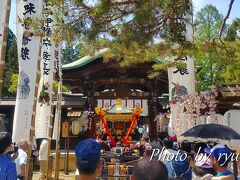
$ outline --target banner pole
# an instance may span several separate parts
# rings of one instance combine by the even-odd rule
[[[50,161],[51,157],[50,159],[51,151],[51,144],[53,128],[53,118],[54,102],[54,95],[55,95],[53,90],[52,89],[51,96],[51,103],[50,107],[51,105],[49,124],[49,129],[48,133],[49,131],[48,137],[49,141],[47,142],[49,143],[48,146],[48,156],[47,171],[47,177],[49,177],[52,173],[49,168],[50,167],[49,165]],[[55,71],[57,70],[54,70],[53,73],[53,82],[52,87],[54,87],[55,77],[55,73],[56,75]],[[54,63],[54,68],[55,66],[55,61]]]
[[[2,32],[3,39],[2,44],[0,46],[2,46],[1,50],[0,61],[0,103],[1,101],[2,94],[3,82],[3,78],[5,62],[7,47],[7,41],[8,31],[9,21],[11,5],[11,0],[7,0],[7,4],[5,20],[3,20],[3,34]],[[0,25],[1,27],[1,23]]]
[[[62,69],[61,56],[59,55],[60,56],[59,59],[59,82],[58,87],[57,104],[57,114],[56,112],[57,118],[56,117],[57,123],[57,132],[56,143],[56,147],[55,154],[56,152],[55,161],[55,171],[54,178],[57,180],[59,179],[59,165],[58,167],[59,161],[59,148],[60,132],[60,128],[61,112],[62,92]]]

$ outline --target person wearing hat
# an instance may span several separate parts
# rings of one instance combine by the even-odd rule
[[[224,146],[217,145],[212,148],[205,148],[204,151],[208,154],[210,155],[210,159],[213,167],[217,173],[215,177],[211,178],[212,179],[229,179],[227,180],[235,179],[234,176],[230,170],[228,170],[227,166],[231,159],[231,153],[230,149],[229,149],[225,146]]]
[[[210,159],[206,154],[203,156],[196,157],[196,161],[194,163],[192,159],[189,159],[190,162],[189,163],[195,175],[195,177],[193,177],[193,180],[195,179],[199,179],[201,177],[202,177],[201,179],[209,179],[207,178],[205,177],[211,177],[209,178],[210,180],[212,176],[215,176],[216,174],[216,172],[213,167]],[[208,176],[205,176],[206,175]]]
[[[80,180],[93,180],[101,174],[102,167],[100,159],[101,155],[101,149],[99,143],[98,143],[93,139],[87,139],[77,144],[77,145],[75,149],[76,162],[77,168],[79,172],[79,176],[75,178],[77,179]]]

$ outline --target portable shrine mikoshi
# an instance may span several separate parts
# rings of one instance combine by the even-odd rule
[[[100,124],[101,128],[105,130],[109,137],[111,141],[112,145],[115,145],[115,138],[121,140],[123,144],[127,144],[131,142],[131,137],[137,125],[137,120],[139,120],[142,109],[141,107],[136,107],[132,109],[129,108],[122,104],[122,100],[117,98],[117,102],[112,107],[108,108],[98,108],[100,107],[95,108],[96,114],[99,115],[101,121]],[[124,133],[127,132],[126,134]]]

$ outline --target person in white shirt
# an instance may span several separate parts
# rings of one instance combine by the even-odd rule
[[[16,167],[17,173],[17,178],[20,179],[24,179],[27,175],[27,170],[26,172],[27,167],[27,163],[28,155],[27,156],[28,148],[28,142],[25,140],[20,140],[20,142],[18,142],[18,148],[19,146],[18,152],[18,156],[15,160]]]
[[[45,180],[46,174],[47,168],[46,170],[48,158],[48,145],[49,141],[47,139],[43,139],[40,146],[39,153],[40,170],[40,175],[39,180]]]

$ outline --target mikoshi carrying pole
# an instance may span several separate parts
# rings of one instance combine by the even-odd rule
[[[0,10],[1,14],[0,19],[0,101],[1,103],[1,99],[3,84],[3,77],[4,69],[6,54],[7,41],[8,31],[9,22],[10,12],[11,4],[11,0],[2,0],[0,4]]]

